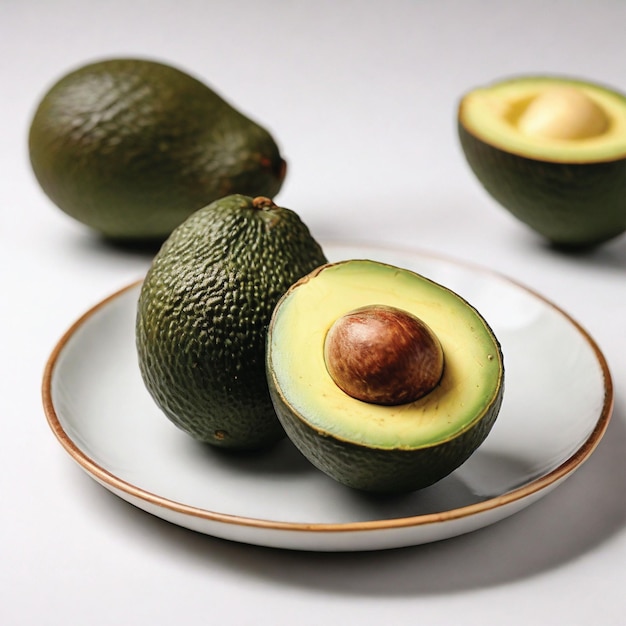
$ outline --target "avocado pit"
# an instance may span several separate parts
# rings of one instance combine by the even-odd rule
[[[392,406],[413,402],[431,392],[438,384],[442,377],[444,366],[444,356],[440,342],[429,327],[416,316],[406,311],[386,305],[368,305],[349,312],[336,320],[328,331],[324,344],[324,357],[327,370],[337,386],[353,398],[369,403]]]
[[[581,90],[571,86],[556,86],[543,90],[540,94],[533,98],[521,114],[517,122],[518,127],[521,132],[530,137],[570,141],[587,139],[599,136],[606,132],[609,126],[609,121],[605,112],[594,100]]]

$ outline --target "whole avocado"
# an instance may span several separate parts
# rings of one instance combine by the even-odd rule
[[[140,369],[145,385],[157,404],[171,421],[195,439],[224,448],[249,449],[265,447],[285,436],[272,406],[265,370],[265,346],[267,329],[275,304],[294,282],[326,261],[323,251],[295,212],[275,205],[269,198],[231,195],[200,209],[174,230],[155,257],[143,283],[139,299],[136,323],[136,342]]]
[[[162,240],[191,213],[218,198],[233,193],[273,197],[280,189],[286,173],[286,165],[272,136],[264,129],[236,110],[209,87],[186,73],[163,63],[143,59],[119,58],[91,63],[67,74],[49,89],[36,109],[29,131],[29,150],[32,169],[43,190],[60,209],[108,238],[119,240]]]

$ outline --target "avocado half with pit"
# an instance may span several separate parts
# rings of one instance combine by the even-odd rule
[[[468,459],[488,435],[500,410],[504,386],[504,368],[501,347],[490,326],[472,305],[449,289],[413,271],[370,260],[350,260],[325,264],[294,284],[276,305],[269,327],[266,368],[273,405],[289,438],[316,467],[343,484],[361,490],[383,493],[406,492],[424,488],[444,478]]]
[[[458,129],[461,145],[468,163],[482,185],[493,198],[520,220],[557,246],[575,248],[596,246],[626,231],[626,96],[612,89],[585,81],[553,76],[528,76],[509,79],[470,91],[461,100],[458,112]]]

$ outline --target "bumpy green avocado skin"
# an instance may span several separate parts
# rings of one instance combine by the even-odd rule
[[[171,421],[194,438],[213,445],[233,449],[252,449],[266,447],[285,436],[273,408],[265,375],[265,343],[268,324],[275,304],[292,283],[326,261],[323,251],[295,212],[275,205],[255,206],[252,197],[231,195],[197,211],[173,232],[154,259],[141,289],[136,322],[136,341],[140,370],[147,388],[157,404]]]
[[[502,386],[483,416],[470,428],[448,442],[418,449],[378,449],[348,441],[316,431],[291,409],[270,379],[270,383],[277,413],[289,438],[314,466],[344,485],[366,492],[390,494],[408,492],[425,488],[443,479],[459,467],[474,453],[490,432],[500,410],[504,387]]]
[[[572,249],[596,246],[620,235],[626,230],[626,158],[604,162],[586,163],[562,163],[536,160],[501,150],[482,141],[467,131],[463,124],[458,123],[458,131],[461,145],[469,166],[485,189],[493,198],[519,220],[557,246]]]
[[[237,111],[206,85],[180,70],[164,64],[140,59],[111,59],[87,65],[67,74],[46,93],[35,112],[29,132],[29,152],[33,171],[44,192],[64,212],[109,238],[121,240],[162,240],[191,213],[218,198],[233,193],[273,197],[280,189],[287,170],[273,137],[264,129]]]

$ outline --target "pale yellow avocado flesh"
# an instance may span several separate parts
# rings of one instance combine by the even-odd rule
[[[574,80],[538,77],[517,79],[474,90],[463,98],[459,113],[460,121],[467,130],[490,145],[525,157],[561,162],[596,162],[607,161],[626,156],[626,99],[621,95],[599,86]]]
[[[301,281],[285,295],[275,310],[268,345],[270,374],[289,406],[315,430],[348,441],[383,449],[413,449],[441,444],[473,426],[493,403],[502,383],[503,363],[499,345],[490,328],[474,308],[453,292],[413,272],[367,260],[354,260],[345,263],[331,264],[313,273],[313,279]],[[349,311],[369,304],[384,304],[405,310],[417,316],[429,326],[441,342],[445,361],[443,377],[435,390],[413,403],[390,407],[367,403],[352,398],[339,389],[328,373],[324,360],[324,342],[326,334],[334,321]]]

